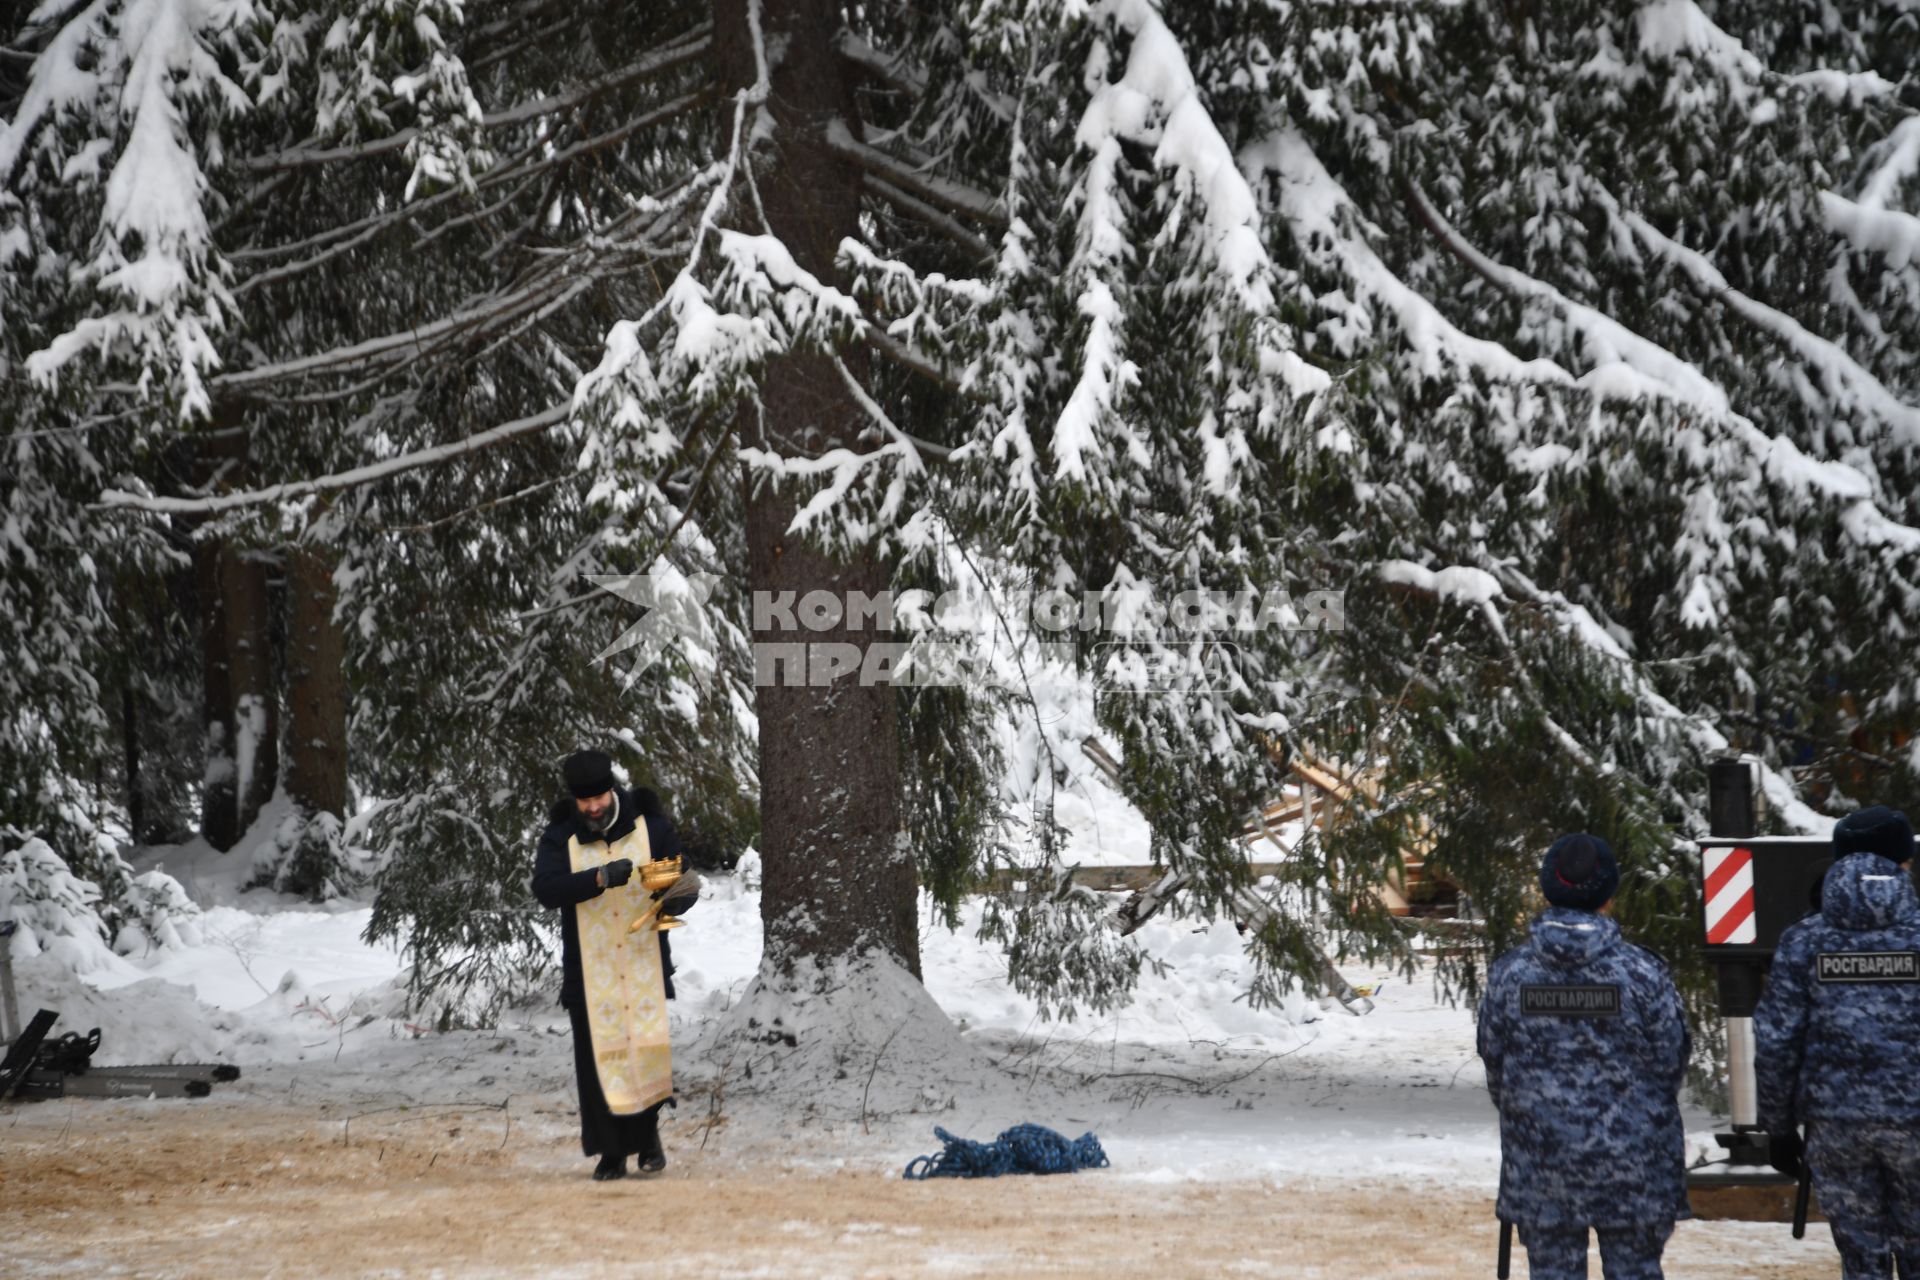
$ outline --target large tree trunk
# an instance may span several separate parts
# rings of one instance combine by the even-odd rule
[[[778,684],[761,683],[755,694],[759,725],[763,875],[762,913],[767,955],[785,968],[806,958],[824,960],[878,947],[919,976],[915,866],[905,840],[899,781],[899,743],[894,691],[888,684],[861,687],[855,672],[826,685],[788,685],[784,666]],[[756,152],[752,169],[770,230],[784,242],[800,266],[823,279],[835,278],[834,256],[841,239],[857,234],[859,174],[826,148],[822,132],[832,119],[856,120],[852,93],[831,42],[842,21],[837,6],[817,0],[765,0],[759,12],[771,67],[774,137]],[[871,555],[839,560],[785,532],[796,508],[791,493],[749,483],[743,474],[751,591],[791,601],[819,589],[845,602],[851,592],[874,594],[890,588],[890,568]],[[740,418],[741,439],[794,457],[852,444],[860,413],[829,360],[809,355],[777,361],[768,371],[762,389],[763,413],[749,405]],[[756,81],[756,60],[746,0],[720,0],[716,5],[716,55],[725,84],[740,88]],[[843,623],[827,631],[755,629],[755,644],[869,644],[885,635]]]
[[[200,828],[203,837],[215,850],[230,850],[241,834],[235,790],[233,704],[230,674],[230,650],[221,574],[226,546],[225,539],[209,537],[195,539],[192,555],[195,590],[199,604],[203,726],[205,761],[202,780]],[[197,478],[203,486],[215,482],[225,465],[237,462],[239,454],[232,442],[245,440],[233,422],[220,420],[218,429],[199,443]],[[203,517],[189,520],[192,529],[206,523]]]
[[[286,642],[288,737],[287,785],[290,798],[307,814],[325,812],[346,818],[346,777],[347,694],[344,671],[345,637],[332,618],[337,595],[333,581],[334,557],[323,550],[298,545],[290,551],[288,563],[288,618]]]
[[[272,661],[272,617],[268,565],[255,555],[230,544],[222,552],[220,570],[228,654],[237,831],[245,832],[273,793],[278,775],[278,700]]]
[[[267,564],[227,540],[209,538],[196,541],[194,555],[195,586],[200,598],[202,633],[203,714],[207,756],[203,782],[201,827],[204,838],[217,850],[233,848],[273,792],[278,774],[278,701],[272,661],[272,616]],[[231,406],[216,405],[213,430],[200,443],[201,482],[218,491],[236,487],[245,475],[247,446],[242,416]]]
[[[139,734],[140,728],[137,710],[137,695],[130,675],[121,688],[121,721],[126,798],[129,830],[135,841],[144,843],[150,839],[145,792],[140,767]]]

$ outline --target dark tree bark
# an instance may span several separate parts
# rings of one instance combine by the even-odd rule
[[[344,670],[345,637],[332,618],[337,595],[333,579],[335,558],[323,549],[298,546],[288,556],[288,616],[286,645],[288,737],[287,785],[290,798],[306,813],[326,812],[345,818],[347,802],[347,695]]]
[[[206,758],[201,793],[201,833],[213,849],[229,850],[239,838],[232,747],[231,700],[224,613],[219,575],[222,546],[216,542],[197,546],[194,554],[196,582],[201,597],[202,639],[203,723]]]
[[[202,623],[203,712],[207,758],[203,783],[201,828],[204,837],[215,849],[231,849],[273,793],[278,771],[278,700],[273,671],[272,616],[267,564],[226,539],[202,538],[195,542],[194,569]],[[242,412],[225,403],[215,405],[212,428],[199,443],[200,484],[216,492],[241,486],[246,476],[248,446]]]
[[[238,821],[233,752],[233,703],[228,632],[221,571],[226,545],[224,538],[204,537],[195,539],[192,554],[194,582],[199,605],[202,669],[202,700],[205,764],[202,781],[200,827],[203,838],[215,849],[225,851],[237,843],[242,829]],[[207,438],[201,441],[196,471],[201,485],[221,485],[244,455],[244,440],[233,418],[224,418]],[[190,529],[205,524],[203,517],[188,521]]]
[[[129,828],[135,840],[146,841],[151,833],[147,821],[146,799],[140,770],[139,725],[136,693],[130,679],[121,688],[121,720],[126,801],[128,806]]]
[[[220,564],[220,583],[227,644],[231,735],[235,772],[235,832],[245,832],[273,792],[278,776],[278,699],[273,667],[272,618],[268,565],[256,555],[230,544],[223,549]]]
[[[855,672],[825,685],[788,685],[784,668],[776,685],[762,679],[755,698],[759,724],[763,874],[762,915],[768,953],[788,965],[805,958],[825,960],[872,948],[883,948],[919,977],[915,866],[904,836],[895,692],[889,684],[861,687]],[[833,119],[856,120],[852,89],[831,44],[842,20],[837,6],[818,0],[766,0],[759,9],[771,70],[773,137],[756,152],[752,167],[768,225],[803,267],[822,279],[834,279],[836,246],[858,230],[860,174],[825,145],[824,130]],[[843,561],[785,532],[796,508],[792,492],[749,483],[743,471],[751,591],[794,602],[810,591],[826,591],[844,603],[853,591],[873,595],[890,587],[890,567],[869,554]],[[861,413],[829,360],[813,354],[776,361],[760,388],[764,412],[750,405],[741,412],[740,437],[790,455],[811,455],[855,441]],[[738,89],[757,81],[756,55],[745,0],[717,0],[715,52],[724,85]],[[885,633],[850,629],[844,620],[828,631],[755,628],[755,645],[851,643],[863,649]],[[731,128],[731,111],[720,112],[721,128]]]

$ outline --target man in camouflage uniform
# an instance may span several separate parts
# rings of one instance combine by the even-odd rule
[[[1905,865],[1914,855],[1914,834],[1904,814],[1876,805],[1844,818],[1833,832],[1835,862],[1825,879],[1821,912],[1783,931],[1755,1016],[1759,1121],[1770,1135],[1774,1165],[1796,1177],[1803,1154],[1842,1258],[1845,1280],[1887,1280],[1897,1258],[1902,1278],[1920,1280],[1920,900]],[[1794,1127],[1807,1125],[1804,1149]]]
[[[1604,913],[1620,881],[1616,859],[1605,841],[1584,832],[1556,840],[1543,861],[1539,880],[1550,907],[1534,921],[1529,940],[1494,963],[1479,1012],[1478,1045],[1501,1124],[1502,1162],[1497,1210],[1501,1221],[1517,1224],[1534,1280],[1582,1280],[1587,1274],[1588,1228],[1596,1230],[1607,1280],[1661,1280],[1661,1255],[1677,1219],[1692,1217],[1686,1197],[1684,1133],[1677,1100],[1691,1046],[1680,1000],[1665,964],[1654,954],[1623,939],[1618,924]]]

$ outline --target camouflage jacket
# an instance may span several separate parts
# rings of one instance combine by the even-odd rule
[[[1920,905],[1912,877],[1894,863],[1869,852],[1843,857],[1827,874],[1820,911],[1782,933],[1754,1020],[1760,1124],[1771,1132],[1785,1132],[1796,1123],[1834,1121],[1920,1128]]]
[[[1685,1188],[1685,1138],[1677,1099],[1691,1048],[1681,1002],[1663,960],[1622,938],[1616,921],[1590,912],[1554,907],[1535,919],[1529,941],[1495,962],[1479,1012],[1478,1045],[1500,1121],[1502,1153],[1498,1211],[1501,1220],[1534,1227],[1610,1227],[1667,1222],[1690,1217]]]

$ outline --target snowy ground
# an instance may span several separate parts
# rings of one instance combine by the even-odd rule
[[[1364,1019],[1298,1002],[1280,1013],[1247,1009],[1239,942],[1232,927],[1156,918],[1141,941],[1172,967],[1118,1015],[1043,1024],[969,932],[924,927],[926,989],[961,1031],[947,1042],[882,997],[845,1028],[800,1026],[800,1051],[723,1036],[758,962],[757,895],[736,880],[717,880],[677,937],[676,1069],[683,1101],[665,1125],[670,1169],[655,1183],[592,1185],[577,1147],[567,1022],[558,1008],[519,1011],[495,1031],[439,1034],[361,1010],[388,1008],[401,957],[359,941],[367,910],[306,908],[261,892],[242,894],[216,857],[172,850],[167,867],[207,906],[200,945],[138,958],[80,983],[41,958],[21,964],[22,1005],[60,1009],[59,1031],[103,1027],[102,1062],[227,1058],[246,1073],[205,1100],[24,1103],[2,1112],[6,1274],[612,1274],[630,1256],[583,1227],[632,1202],[683,1224],[668,1272],[691,1275],[1109,1274],[1474,1275],[1492,1269],[1497,1140],[1467,1011],[1438,1004],[1427,984],[1386,980]],[[1022,1120],[1101,1137],[1113,1168],[1063,1179],[909,1185],[897,1176],[910,1157],[937,1149],[933,1125],[980,1139]],[[1779,1224],[1683,1223],[1668,1254],[1677,1277],[1809,1277],[1835,1274],[1835,1256],[1823,1226],[1797,1244]],[[808,1031],[826,1036],[817,1089],[769,1084],[808,1051]]]

